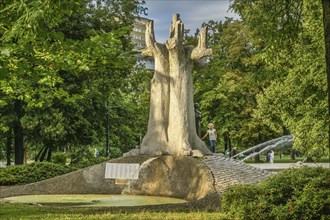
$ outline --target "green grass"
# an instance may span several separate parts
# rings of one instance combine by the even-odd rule
[[[277,154],[275,154],[274,164],[275,163],[294,163],[300,161],[302,161],[306,158],[304,157],[297,157],[296,155],[295,160],[292,160],[290,156],[291,155],[284,155],[280,158],[281,157]],[[325,156],[324,156],[320,158],[313,158],[313,162],[316,163],[329,163],[330,161],[329,157]],[[266,155],[261,155],[260,159],[260,163],[270,163],[266,161]],[[253,163],[256,161],[252,158],[245,161],[247,163]],[[305,160],[304,162],[306,163],[307,161]]]
[[[58,194],[56,195],[26,195],[10,197],[2,199],[6,202],[20,203],[31,204],[38,204],[50,206],[60,206],[57,204],[61,204],[61,206],[82,207],[82,206],[97,207],[104,206],[102,207],[117,206],[133,206],[152,205],[175,204],[185,203],[188,201],[180,199],[167,197],[146,196],[132,195],[114,195],[92,194],[70,194],[72,195],[64,194]]]
[[[188,211],[189,210],[177,211],[152,211],[148,209],[138,208],[121,209],[101,208],[80,208],[58,207],[50,207],[44,206],[42,207],[34,205],[20,204],[15,204],[0,202],[0,220],[18,220],[20,219],[25,220],[50,219],[63,220],[67,219],[84,220],[118,220],[140,220],[145,219],[158,220],[160,219],[165,220],[169,219],[174,220],[212,220],[224,220],[228,219],[225,215],[218,212]]]

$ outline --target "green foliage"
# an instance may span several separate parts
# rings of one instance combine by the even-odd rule
[[[277,1],[259,0],[231,0],[231,8],[240,15],[241,20],[237,21],[230,19],[223,22],[208,21],[210,42],[213,50],[213,56],[207,66],[195,72],[195,101],[200,102],[204,128],[209,121],[214,122],[221,136],[230,139],[232,144],[241,150],[282,135],[290,134],[294,135],[294,149],[298,150],[307,156],[316,156],[329,155],[329,149],[327,141],[329,137],[329,130],[327,94],[327,81],[325,71],[324,52],[324,38],[322,18],[322,6],[321,1],[295,1],[281,0]]]
[[[105,161],[109,159],[107,158],[102,156],[96,157],[94,154],[94,150],[91,148],[81,148],[81,149],[74,151],[76,152],[71,153],[70,157],[71,161],[70,166],[72,166],[78,168],[83,168],[85,167],[94,165]]]
[[[242,20],[247,24],[249,28],[257,37],[261,37],[263,40],[269,53],[274,53],[273,57],[278,56],[277,51],[289,46],[294,41],[300,31],[301,25],[303,21],[302,16],[302,9],[304,1],[302,0],[294,0],[296,1],[286,0],[271,1],[265,0],[231,0],[231,9],[241,16]]]
[[[324,54],[324,47],[322,21],[322,13],[320,1],[315,1],[304,4],[302,8],[302,16],[304,21],[301,27],[302,31],[298,33],[298,37],[291,44],[291,49],[290,53],[278,52],[287,56],[281,60],[286,63],[285,68],[281,67],[283,63],[272,66],[285,73],[279,78],[271,82],[264,92],[257,96],[258,108],[254,113],[254,117],[264,121],[268,124],[275,130],[280,130],[284,127],[292,133],[294,137],[294,148],[309,156],[316,155],[329,155],[329,149],[327,146],[328,135],[327,98],[327,89],[324,56],[319,54]]]
[[[192,210],[187,206],[173,210],[173,206],[170,210],[165,210],[162,208],[153,207],[153,209],[149,210],[145,208],[127,208],[124,210],[119,208],[109,210],[109,207],[84,208],[82,207],[60,207],[60,208],[45,206],[36,206],[23,204],[3,203],[1,205],[0,214],[3,219],[45,219],[46,215],[48,220],[57,219],[93,220],[100,220],[119,219],[123,220],[142,219],[155,220],[164,219],[165,215],[167,219],[178,220],[208,220],[212,219],[221,220],[229,220],[224,214],[217,212],[212,212],[197,210]]]
[[[231,19],[227,19],[224,23],[211,21],[208,24],[210,32],[211,44],[213,51],[213,56],[207,66],[195,73],[195,80],[194,84],[196,101],[201,104],[201,111],[203,115],[203,124],[205,128],[207,123],[211,121],[215,124],[219,134],[222,138],[226,136],[231,139],[231,143],[240,149],[243,149],[247,147],[270,139],[278,134],[271,130],[268,125],[261,120],[255,120],[252,116],[253,110],[257,107],[256,95],[262,92],[262,88],[270,79],[265,68],[265,64],[257,55],[262,48],[259,42],[253,38],[245,25],[240,21]]]
[[[111,146],[122,147],[124,151],[136,145],[138,137],[144,132],[148,109],[145,104],[146,84],[149,75],[139,69],[133,71],[135,59],[130,42],[130,33],[135,17],[137,1],[116,0],[112,1],[106,0],[95,1],[87,0],[70,0],[65,2],[39,1],[5,1],[1,4],[0,43],[0,137],[5,136],[5,132],[9,131],[14,123],[21,125],[23,129],[25,144],[41,147],[46,146],[50,150],[62,149],[66,146],[79,147],[104,144],[106,135],[106,120],[109,115]],[[22,103],[21,114],[17,112],[13,107],[16,102]],[[110,108],[105,104],[110,102]],[[19,146],[22,151],[24,146]]]
[[[52,154],[52,157],[51,162],[57,164],[61,165],[65,165],[67,161],[67,157],[68,158],[66,153],[60,152],[56,152]]]
[[[257,186],[247,185],[236,185],[227,189],[222,199],[222,210],[227,214],[233,218],[242,219],[258,219],[257,217],[261,217],[259,219],[265,219],[263,214],[260,210],[255,208],[254,206],[257,199],[258,192],[259,188]]]
[[[224,194],[222,201],[222,210],[235,219],[322,219],[328,219],[330,216],[330,212],[328,208],[330,205],[330,169],[318,167],[314,168],[304,167],[297,169],[289,169],[281,172],[271,177],[259,185],[237,185],[229,188]]]
[[[117,158],[122,156],[123,154],[123,153],[120,148],[110,147],[110,157],[113,158]]]
[[[0,168],[0,185],[19,185],[31,183],[36,182],[54,177],[60,175],[76,170],[76,168],[65,166],[63,166],[47,162],[43,162],[41,163],[37,162],[37,163],[13,166],[8,166],[4,168]]]
[[[74,162],[69,165],[77,169],[81,169],[89,166],[93,166],[93,165],[101,163],[105,161],[109,160],[109,158],[101,156],[97,157],[84,157],[80,160],[78,161],[76,157],[72,157],[74,160]]]

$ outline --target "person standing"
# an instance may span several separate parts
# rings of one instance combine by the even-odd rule
[[[206,133],[203,137],[202,140],[206,138],[208,135],[209,137],[210,145],[210,149],[212,153],[215,153],[215,151],[217,136],[216,129],[214,129],[214,125],[213,123],[209,123],[208,125],[208,129]]]
[[[269,160],[270,158],[270,163],[273,163],[274,161],[274,156],[275,158],[274,152],[272,149],[270,152]]]

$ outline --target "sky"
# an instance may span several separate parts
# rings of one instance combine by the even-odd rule
[[[143,10],[141,16],[149,19],[154,20],[154,29],[156,41],[160,43],[164,43],[169,37],[169,30],[171,25],[172,15],[176,13],[180,14],[181,19],[184,23],[185,29],[190,29],[190,35],[194,34],[197,28],[200,28],[203,22],[208,22],[209,20],[220,21],[220,20],[224,21],[225,17],[229,17],[238,18],[238,16],[229,10],[229,4],[230,0],[145,0],[145,5],[142,7],[148,8],[145,11],[147,15],[144,15]]]

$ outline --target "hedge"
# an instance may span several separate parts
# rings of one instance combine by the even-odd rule
[[[257,185],[237,185],[228,188],[222,198],[222,203],[221,210],[234,219],[280,219],[278,220],[292,219],[311,220],[330,219],[330,169],[318,167],[315,168],[307,167],[295,169],[289,169],[282,171],[263,182]]]

